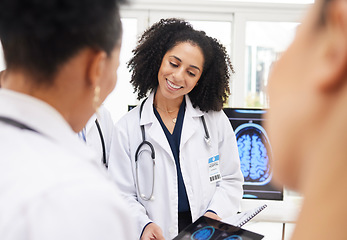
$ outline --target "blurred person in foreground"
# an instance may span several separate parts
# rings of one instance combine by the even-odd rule
[[[3,81],[4,81],[5,77],[5,70],[1,70],[0,73],[0,89]]]
[[[0,223],[0,239],[65,239],[134,239],[132,232],[132,219],[126,204],[121,198],[117,189],[107,177],[105,168],[96,160],[96,155],[75,136],[80,131],[114,87],[116,83],[122,32],[118,2],[114,0],[1,0],[0,5],[0,38],[3,48],[6,66],[6,78],[0,89]]]
[[[294,239],[346,239],[345,228],[347,221],[347,208],[345,207],[347,194],[347,92],[347,0],[318,0],[312,7],[299,27],[294,41],[275,66],[269,80],[270,109],[268,115],[267,129],[273,146],[274,159],[273,163],[275,178],[278,182],[302,193],[304,197],[303,206],[298,218],[297,225],[292,237]]]

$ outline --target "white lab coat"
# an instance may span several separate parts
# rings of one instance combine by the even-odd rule
[[[110,173],[131,206],[132,210],[137,216],[137,233],[140,237],[143,227],[151,220],[160,226],[166,239],[173,239],[178,233],[178,189],[175,162],[171,149],[160,124],[153,112],[153,102],[154,94],[151,93],[144,105],[140,121],[139,112],[140,105],[125,115],[115,126],[109,168]],[[186,109],[182,131],[180,149],[180,165],[191,209],[192,218],[193,222],[208,210],[213,210],[222,218],[236,213],[239,209],[239,204],[242,197],[243,176],[240,167],[240,163],[235,135],[229,121],[223,111],[212,111],[205,113],[192,107],[190,99],[186,95]],[[154,147],[156,160],[155,167],[154,200],[145,201],[140,198],[137,188],[135,164],[135,153],[142,139],[140,124],[145,126],[146,140],[152,143]],[[143,151],[139,159],[139,181],[141,192],[149,197],[152,187],[152,164],[147,150]],[[220,157],[220,169],[223,180],[216,183],[209,183],[209,170],[208,159],[218,153]],[[211,139],[211,148],[204,140],[205,133],[200,115],[204,115]]]
[[[8,117],[23,123],[39,132],[39,133],[28,130],[22,130],[6,123],[0,122],[0,150],[0,240],[47,240],[72,240],[81,239],[85,240],[108,239],[136,239],[133,234],[133,219],[128,211],[128,207],[120,195],[115,185],[107,176],[105,168],[94,160],[96,155],[84,144],[77,137],[68,124],[58,112],[48,104],[30,96],[0,88],[0,116]]]
[[[97,118],[100,125],[101,131],[105,145],[106,159],[107,164],[108,162],[109,156],[114,124],[112,117],[110,113],[103,104],[101,105],[97,113],[92,116],[87,123],[85,127],[86,133],[86,143],[89,147],[95,151],[98,156],[98,161],[102,163],[103,161],[103,148],[100,134],[96,125],[95,121]]]

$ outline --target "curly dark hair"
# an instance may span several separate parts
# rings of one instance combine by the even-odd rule
[[[51,84],[52,78],[62,64],[81,50],[86,47],[105,51],[109,56],[121,37],[122,33],[122,27],[119,14],[119,3],[125,3],[127,0],[14,0],[0,0],[0,38],[3,47],[6,66],[8,70],[15,69],[21,69],[36,77],[35,80],[39,83]]]
[[[207,111],[212,110],[217,111],[221,110],[230,93],[229,84],[230,76],[234,71],[229,56],[226,51],[224,46],[216,39],[208,36],[202,31],[197,31],[187,22],[181,19],[173,18],[162,19],[147,29],[139,39],[137,47],[133,50],[134,56],[128,63],[128,67],[132,73],[131,83],[134,87],[134,92],[138,92],[138,98],[139,100],[145,97],[147,93],[156,89],[159,83],[157,77],[162,60],[165,54],[174,47],[183,42],[190,42],[200,47],[204,56],[204,61],[203,72],[197,84],[192,91],[188,94],[194,107],[198,107],[203,111]]]

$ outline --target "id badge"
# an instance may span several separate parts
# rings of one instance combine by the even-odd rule
[[[215,155],[217,156],[210,157],[208,160],[209,166],[209,179],[210,183],[214,183],[222,179],[220,172],[219,159],[219,155]]]

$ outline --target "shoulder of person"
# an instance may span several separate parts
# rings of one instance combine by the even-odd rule
[[[138,105],[126,113],[115,123],[115,127],[126,126],[130,123],[132,123],[132,124],[136,121],[140,121],[140,117],[139,113],[140,109],[140,105]]]
[[[97,117],[99,121],[113,121],[111,113],[104,105],[101,105],[98,111]]]

